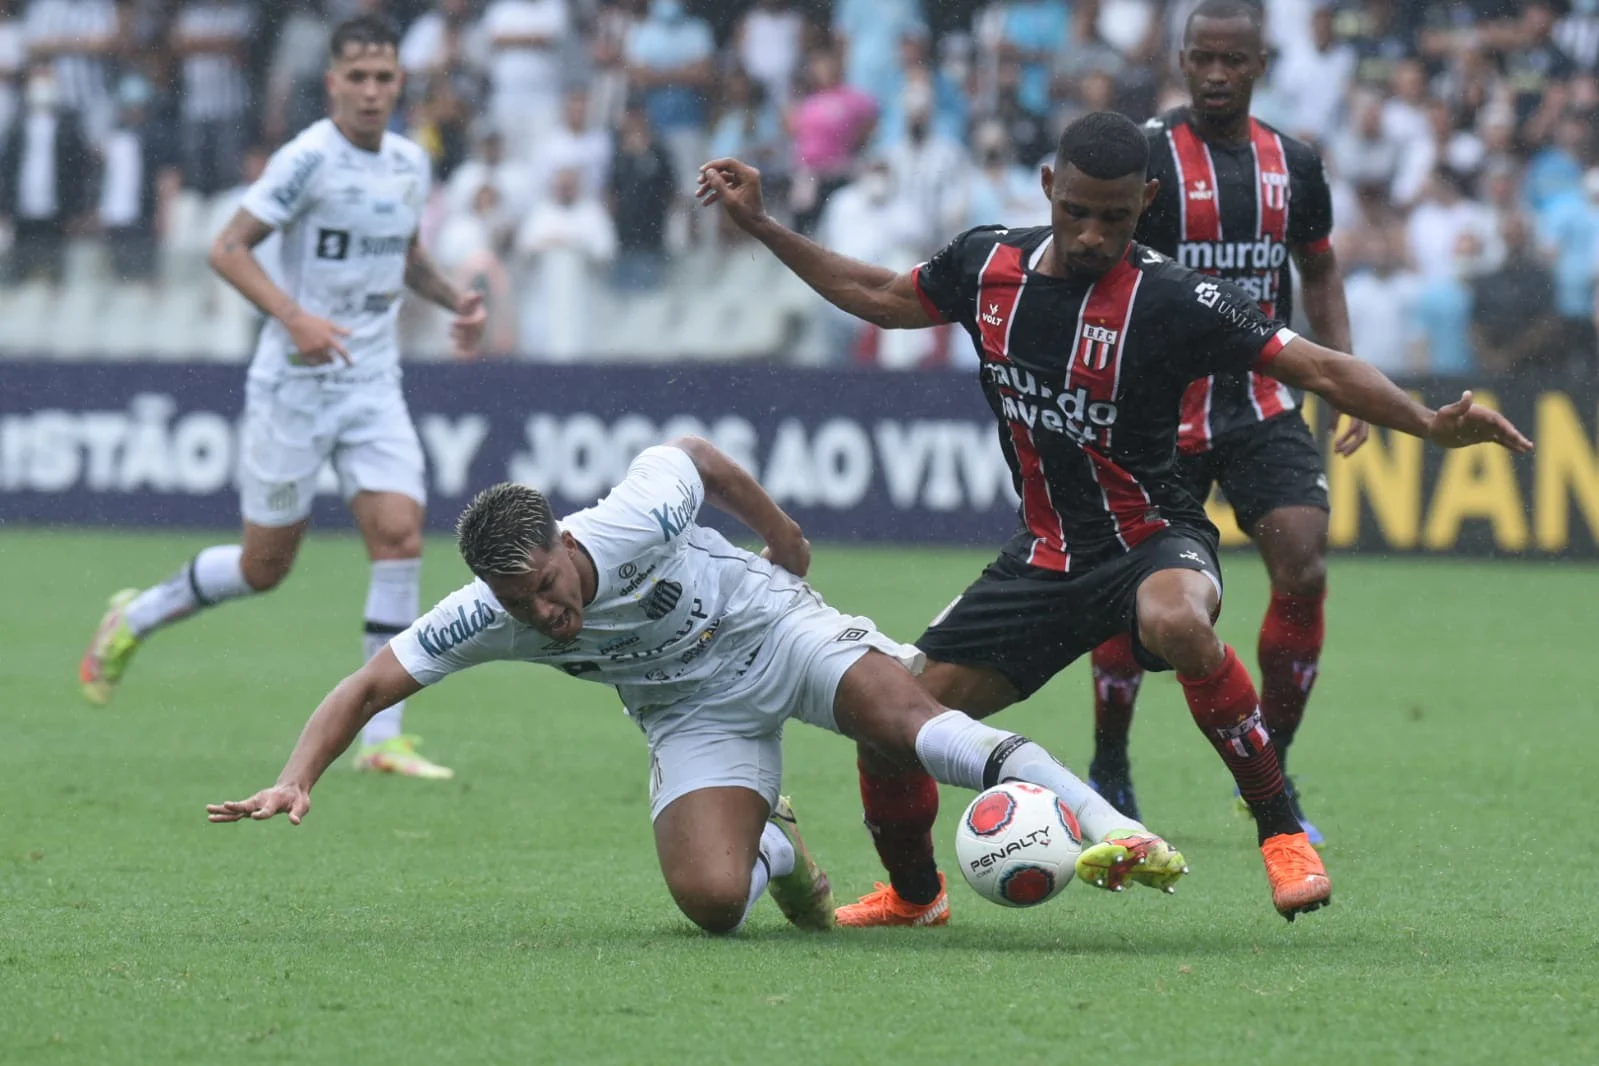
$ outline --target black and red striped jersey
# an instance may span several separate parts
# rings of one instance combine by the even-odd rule
[[[916,289],[930,316],[965,327],[979,355],[982,388],[999,425],[999,439],[1019,496],[1021,528],[1006,550],[1035,566],[1060,572],[1081,571],[1115,558],[1169,525],[1215,533],[1201,506],[1174,476],[1181,396],[1194,379],[1217,373],[1242,374],[1273,357],[1294,334],[1261,312],[1241,289],[1187,268],[1151,249],[1133,243],[1119,264],[1097,280],[1048,276],[1036,271],[1051,239],[1051,228],[981,227],[962,234],[913,272]]]
[[[1150,120],[1145,127],[1150,144],[1149,176],[1160,181],[1159,193],[1139,221],[1135,239],[1174,258],[1179,264],[1234,282],[1258,303],[1265,315],[1285,323],[1291,320],[1293,295],[1290,254],[1294,249],[1314,252],[1327,249],[1332,226],[1331,194],[1321,161],[1314,149],[1252,118],[1249,144],[1214,145],[1199,138],[1186,107]],[[1292,410],[1297,404],[1289,388],[1258,374],[1222,375],[1195,382],[1185,401],[1180,446],[1186,454],[1208,450],[1215,438]]]

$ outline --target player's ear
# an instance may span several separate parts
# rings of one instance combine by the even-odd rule
[[[1041,185],[1047,201],[1053,201],[1054,168],[1048,164],[1044,164],[1041,168]]]
[[[1158,193],[1160,186],[1159,179],[1151,178],[1145,183],[1142,209],[1146,210],[1152,205]]]

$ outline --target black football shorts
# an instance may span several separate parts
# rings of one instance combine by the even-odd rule
[[[1234,510],[1240,530],[1251,535],[1259,520],[1276,509],[1292,506],[1309,506],[1325,511],[1329,509],[1326,473],[1322,455],[1298,409],[1219,437],[1208,452],[1178,456],[1177,472],[1185,487],[1202,503],[1208,498],[1213,486],[1219,482],[1223,495]]]
[[[933,661],[990,667],[1006,677],[1025,699],[1074,661],[1114,636],[1131,632],[1137,661],[1150,671],[1172,669],[1142,646],[1136,634],[1136,593],[1145,578],[1165,569],[1190,569],[1206,573],[1221,589],[1221,574],[1212,537],[1197,530],[1168,528],[1115,559],[1079,573],[1062,574],[1037,568],[1008,554],[1000,554],[956,600],[933,620],[916,645]]]

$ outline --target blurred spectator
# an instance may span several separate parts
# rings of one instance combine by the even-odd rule
[[[168,125],[151,117],[152,92],[147,82],[140,76],[129,74],[120,79],[117,96],[118,117],[105,143],[98,215],[115,275],[125,280],[150,280],[155,268],[157,224],[161,204],[177,192],[179,147]]]
[[[110,126],[112,111],[109,89],[109,61],[120,47],[120,15],[114,0],[31,0],[26,9],[25,28],[30,62],[44,59],[51,63],[63,111],[77,115],[83,131],[92,143],[98,144]]]
[[[27,49],[23,22],[16,14],[17,0],[0,0],[0,143],[2,143],[18,110],[17,85],[26,69]]]
[[[1599,69],[1599,0],[1571,0],[1569,11],[1556,25],[1553,38],[1557,46],[1571,60],[1578,73],[1591,75]]]
[[[1125,58],[1133,68],[1143,68],[1155,61],[1164,42],[1164,35],[1160,17],[1161,2],[1157,0],[1090,0],[1081,6],[1085,12],[1094,12],[1093,34]]]
[[[713,127],[706,158],[736,157],[760,169],[766,194],[775,202],[780,198],[780,190],[785,187],[789,148],[784,131],[780,112],[767,96],[764,84],[754,80],[740,68],[734,67],[723,80],[721,111]]]
[[[905,33],[915,26],[926,25],[921,0],[834,0],[832,25],[835,38],[845,50],[842,62],[842,79],[851,87],[867,94],[880,110],[891,100],[898,87],[898,50]]]
[[[757,0],[739,22],[735,36],[734,51],[740,67],[763,88],[766,98],[778,107],[785,106],[791,98],[803,47],[804,21],[800,14],[791,8],[788,0]]]
[[[548,135],[536,161],[537,169],[534,179],[537,191],[541,194],[548,189],[551,177],[556,171],[570,169],[582,174],[585,195],[600,195],[608,186],[614,145],[608,129],[591,124],[588,90],[580,87],[569,91],[564,99],[561,121]]]
[[[498,251],[508,243],[503,232],[504,211],[495,185],[485,184],[477,189],[467,210],[449,214],[433,241],[431,251],[436,262],[459,286],[479,292],[483,296],[488,319],[481,350],[484,355],[505,355],[517,348],[516,302],[508,273]]]
[[[1553,40],[1556,14],[1552,0],[1526,0],[1522,7],[1517,46],[1505,52],[1503,66],[1519,124],[1532,126],[1525,132],[1533,143],[1541,140],[1548,125],[1565,105],[1566,81],[1576,73],[1576,66]],[[1544,112],[1541,121],[1534,121],[1539,112]]]
[[[59,284],[63,277],[65,249],[69,228],[77,223],[87,206],[90,151],[77,115],[65,109],[54,72],[59,66],[41,62],[31,65],[21,115],[14,122],[0,156],[0,223],[10,222],[12,245],[5,275],[8,282],[17,282],[42,272],[52,284]]]
[[[1476,372],[1477,364],[1473,353],[1471,335],[1472,283],[1482,271],[1483,243],[1475,232],[1468,231],[1461,234],[1453,251],[1452,269],[1424,280],[1417,295],[1415,310],[1418,343],[1425,357],[1424,369],[1431,374],[1463,377]]]
[[[1294,136],[1325,145],[1334,134],[1343,115],[1349,91],[1353,83],[1357,58],[1353,46],[1335,39],[1332,8],[1324,5],[1315,8],[1310,20],[1308,39],[1298,47],[1287,50],[1274,61],[1270,69],[1272,82],[1293,119],[1287,130]]]
[[[1546,375],[1559,368],[1560,325],[1556,311],[1553,275],[1535,255],[1529,225],[1523,216],[1513,215],[1504,220],[1500,235],[1507,255],[1501,268],[1478,277],[1473,284],[1472,333],[1477,359],[1486,371],[1522,375]]]
[[[924,223],[923,242],[929,252],[944,236],[959,231],[965,218],[972,166],[970,159],[961,143],[935,129],[932,120],[933,105],[930,91],[925,84],[912,82],[906,88],[904,135],[884,151],[900,195],[914,205]]]
[[[926,241],[926,218],[914,202],[898,186],[892,169],[886,160],[875,158],[867,162],[859,179],[838,189],[828,202],[820,220],[818,240],[830,249],[865,262],[896,269],[908,268],[916,262]],[[829,341],[830,362],[839,364],[861,360],[865,355],[863,344],[874,332],[859,320],[818,299],[816,308]]]
[[[1393,0],[1366,0],[1350,11],[1343,36],[1354,42],[1357,58],[1356,78],[1359,84],[1370,86],[1384,86],[1390,83],[1399,64],[1416,53],[1415,43],[1396,20]]]
[[[1589,161],[1592,129],[1584,118],[1568,114],[1554,126],[1554,141],[1533,154],[1524,176],[1523,199],[1528,210],[1538,214],[1552,200],[1563,194],[1580,189],[1584,171]]]
[[[1393,185],[1393,199],[1401,206],[1412,205],[1421,194],[1438,161],[1435,156],[1433,130],[1427,115],[1429,103],[1424,65],[1418,60],[1405,60],[1395,65],[1392,80],[1392,94],[1383,106],[1382,122],[1385,138],[1400,147],[1398,163]]]
[[[439,0],[433,9],[423,14],[412,23],[402,39],[399,51],[399,62],[411,78],[424,78],[446,75],[458,65],[478,70],[487,66],[486,40],[481,27],[472,21],[473,0]]]
[[[1333,139],[1329,153],[1340,179],[1357,188],[1379,187],[1391,196],[1404,148],[1403,143],[1390,136],[1383,123],[1383,101],[1371,92],[1362,92],[1355,95],[1352,123],[1341,130]]]
[[[324,79],[331,28],[323,17],[321,0],[290,0],[289,10],[282,23],[269,66],[263,124],[265,139],[273,144],[288,140],[326,114]]]
[[[715,43],[708,23],[687,13],[681,0],[651,0],[647,17],[634,27],[625,46],[629,84],[640,95],[650,122],[672,156],[676,181],[687,192],[704,160],[709,128],[708,94],[715,77]]]
[[[194,0],[183,7],[172,31],[172,49],[182,60],[182,86],[181,105],[184,183],[207,197],[237,182],[252,119],[249,85],[246,79],[246,48],[256,22],[254,8],[242,0]]]
[[[525,353],[548,360],[573,361],[587,354],[590,344],[587,327],[593,320],[596,269],[616,257],[618,238],[612,219],[598,199],[584,194],[584,175],[568,168],[554,173],[548,196],[530,213],[516,236],[516,251],[529,268],[529,284],[522,302],[521,348]]]
[[[995,98],[991,116],[1005,131],[1007,139],[1018,159],[1031,167],[1053,153],[1056,146],[1049,119],[1034,113],[1023,106],[1019,95],[1021,73],[1019,64],[1010,62],[1001,65],[996,73]]]
[[[426,151],[432,163],[434,180],[446,183],[468,156],[471,143],[471,126],[476,112],[468,100],[457,91],[458,79],[445,77],[428,79],[422,97],[407,112],[408,126],[407,135]]]
[[[661,285],[665,258],[666,220],[678,190],[671,157],[650,126],[646,115],[639,109],[630,109],[624,116],[612,169],[609,201],[616,231],[617,253],[612,285],[623,291],[645,291]]]
[[[1485,245],[1489,243],[1493,223],[1492,216],[1484,205],[1466,198],[1460,177],[1449,171],[1441,169],[1435,172],[1427,188],[1426,198],[1411,212],[1406,233],[1410,258],[1424,278],[1432,279],[1453,270],[1456,249],[1462,232],[1473,232]]]
[[[813,229],[829,195],[849,181],[855,156],[868,140],[877,117],[877,104],[861,90],[842,83],[838,58],[830,51],[813,52],[808,65],[809,92],[792,110],[787,120],[798,168],[794,179],[793,202],[797,225],[803,233]]]
[[[964,140],[967,124],[967,105],[963,88],[949,79],[943,70],[933,64],[930,52],[930,37],[925,27],[913,26],[901,39],[899,57],[899,87],[881,111],[877,129],[877,144],[881,147],[894,146],[904,137],[908,120],[904,104],[909,99],[931,101],[933,129],[941,136],[957,140]]]
[[[1404,375],[1424,370],[1425,349],[1418,341],[1415,325],[1416,307],[1424,284],[1418,274],[1404,267],[1402,243],[1397,234],[1377,230],[1368,240],[1364,255],[1348,264],[1345,285],[1353,350],[1364,361],[1391,375]]]
[[[559,110],[561,91],[560,47],[570,27],[567,0],[490,0],[484,10],[482,25],[489,57],[490,88],[489,117],[505,138],[508,154],[519,159],[530,159],[541,135],[553,125]]]
[[[1043,117],[1049,113],[1051,100],[1051,85],[1056,58],[1068,50],[1073,33],[1071,12],[1064,0],[1001,0],[991,8],[992,21],[986,32],[993,52],[999,64],[1015,63],[1017,76],[1015,98],[1022,108],[1034,116]]]
[[[1012,155],[1003,127],[991,121],[978,128],[974,136],[978,165],[972,176],[965,228],[993,223],[1015,228],[1048,224],[1050,220],[1049,202],[1040,185],[1040,172],[1035,168],[1018,164]]]
[[[538,181],[533,165],[507,157],[504,135],[490,128],[484,130],[478,140],[476,153],[465,160],[451,174],[445,189],[445,208],[448,216],[473,215],[482,188],[494,189],[495,214],[487,221],[492,242],[498,246],[511,236],[534,203],[543,198],[545,186]]]
[[[1488,152],[1482,140],[1475,133],[1456,127],[1454,111],[1448,103],[1440,100],[1429,101],[1427,112],[1432,148],[1430,158],[1435,166],[1442,166],[1469,179],[1482,169]]]
[[[1556,292],[1556,309],[1562,321],[1563,346],[1574,357],[1581,355],[1585,364],[1592,366],[1599,340],[1594,330],[1595,254],[1599,249],[1599,167],[1588,171],[1579,190],[1570,190],[1554,198],[1536,220],[1539,242],[1552,263]]]
[[[626,40],[642,16],[646,0],[598,0],[600,7],[595,13],[591,32],[592,42],[590,50],[591,75],[589,80],[593,111],[603,124],[612,128],[619,127],[627,101],[628,89],[624,52]]]

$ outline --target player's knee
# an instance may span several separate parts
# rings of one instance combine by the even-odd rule
[[[1318,549],[1300,552],[1272,567],[1270,574],[1272,590],[1277,593],[1300,597],[1320,597],[1326,590],[1327,567],[1325,553]]]
[[[381,528],[374,533],[369,548],[371,556],[374,560],[398,560],[420,558],[423,546],[422,531],[414,525],[405,524]]]
[[[265,554],[254,556],[247,553],[240,559],[240,567],[245,581],[254,592],[259,593],[271,591],[280,585],[291,571],[294,560],[292,555]]]
[[[1195,664],[1209,661],[1220,642],[1210,618],[1200,605],[1187,600],[1140,607],[1139,628],[1140,639],[1149,650],[1184,673],[1192,673]]]
[[[742,922],[748,903],[749,878],[747,871],[743,877],[707,875],[699,872],[671,885],[673,896],[683,914],[706,932],[719,935],[734,932]]]

